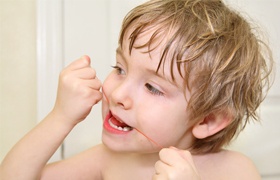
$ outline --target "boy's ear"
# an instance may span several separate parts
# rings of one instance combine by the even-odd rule
[[[192,132],[195,137],[199,139],[202,139],[210,136],[215,134],[220,131],[226,127],[231,123],[232,119],[232,118],[227,112],[223,111],[222,112],[214,113],[212,113],[207,116],[203,119],[194,125]]]

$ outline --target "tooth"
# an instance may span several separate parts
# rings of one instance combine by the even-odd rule
[[[123,131],[128,131],[132,128],[128,127],[125,127],[124,126]]]
[[[109,122],[110,126],[121,131],[125,131],[126,132],[131,130],[133,128],[129,127],[121,127],[117,126],[114,124],[109,120]]]

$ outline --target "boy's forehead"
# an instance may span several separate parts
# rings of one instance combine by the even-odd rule
[[[162,54],[167,43],[169,35],[165,35],[163,31],[158,34],[156,38],[153,33],[157,30],[158,26],[144,28],[137,36],[135,40],[130,54],[129,45],[131,40],[131,36],[134,30],[133,26],[129,27],[124,35],[124,39],[122,41],[122,46],[119,50],[126,54],[129,54],[132,56],[136,54],[140,54],[144,55],[149,58],[149,61],[151,61],[157,66],[154,66],[154,71],[172,83],[182,86],[183,79],[178,70],[176,60],[172,61],[172,53],[167,53],[163,61],[159,65]],[[175,78],[174,80],[171,76],[171,72],[172,72]],[[180,66],[182,72],[184,71],[182,66]],[[172,50],[172,44],[171,46],[171,52]]]
[[[159,31],[158,26],[149,26],[144,28],[136,34],[134,33],[135,27],[132,25],[126,30],[123,42],[123,44],[127,43],[128,45],[132,39],[132,36],[137,36],[134,42],[133,43],[133,47],[142,47],[148,51],[149,49],[152,53],[152,51],[156,51],[156,53],[159,53],[166,43],[167,42],[167,38],[168,37],[164,36],[163,32]],[[156,32],[157,30],[157,34]]]
[[[133,25],[129,27],[125,33],[124,38],[122,42],[122,50],[131,53],[131,55],[133,55],[133,52],[140,52],[143,54],[148,55],[151,60],[154,61],[159,61],[164,48],[165,40],[164,38],[159,36],[156,38],[153,37],[156,28],[148,27],[145,28],[138,33],[133,44],[131,44],[133,32],[135,29]],[[132,45],[131,50],[131,52],[130,51],[130,45]]]
[[[168,32],[158,25],[144,27],[141,31],[137,32],[137,36],[135,33],[135,27],[132,23],[126,30],[124,34],[124,37],[122,41],[122,48],[125,49],[129,51],[131,47],[131,51],[136,49],[148,54],[151,56],[151,59],[160,60],[162,55],[164,52],[166,47],[170,45],[169,52],[171,53],[167,53],[164,61],[167,61],[164,63],[169,63],[168,66],[170,66],[171,61],[173,57],[171,55],[174,50],[173,45],[168,43],[173,34],[170,32]],[[131,42],[134,37],[136,39],[132,42]]]

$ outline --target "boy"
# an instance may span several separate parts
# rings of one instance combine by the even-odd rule
[[[72,63],[61,72],[56,102],[54,108],[45,119],[21,140],[15,146],[6,157],[1,166],[1,179],[142,179],[260,179],[259,174],[250,160],[238,153],[222,149],[245,126],[249,119],[257,117],[256,110],[263,99],[263,89],[268,82],[270,54],[268,60],[264,59],[262,44],[253,33],[248,23],[235,12],[229,9],[220,0],[152,0],[135,8],[125,17],[119,39],[119,45],[116,51],[116,63],[112,71],[102,85],[96,76],[96,72],[90,66],[90,57],[84,56]],[[90,113],[92,107],[102,99],[103,128],[102,137],[103,143],[71,158],[45,166],[48,160],[56,150],[70,131]]]

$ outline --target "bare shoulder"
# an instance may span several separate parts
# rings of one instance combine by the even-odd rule
[[[227,150],[223,150],[222,153],[223,153],[222,158],[223,156],[226,161],[224,162],[224,166],[229,168],[228,173],[229,175],[230,173],[231,177],[235,177],[238,179],[261,179],[260,175],[256,167],[252,161],[251,159],[250,159],[246,156],[238,152],[234,151]]]
[[[106,167],[106,159],[108,158],[108,154],[106,149],[102,144],[93,147],[81,153],[74,156],[58,162],[52,163],[46,166],[42,174],[42,179],[54,179],[52,180],[59,179],[102,179],[102,170],[105,165]]]
[[[227,180],[234,179],[246,179],[259,180],[261,179],[260,175],[253,162],[246,156],[238,152],[234,151],[226,150],[222,150],[221,152],[208,154],[196,157],[195,159],[197,159],[197,164],[198,168],[201,173],[202,179],[229,179]]]

